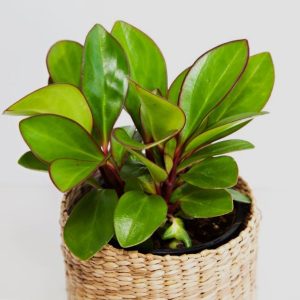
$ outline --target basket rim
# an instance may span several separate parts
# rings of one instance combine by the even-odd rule
[[[261,219],[261,213],[256,204],[256,201],[250,188],[248,183],[244,179],[240,178],[239,179],[241,182],[249,191],[249,195],[251,199],[251,204],[247,220],[245,220],[245,228],[241,230],[237,236],[231,239],[225,243],[219,246],[214,249],[205,249],[196,253],[184,253],[179,255],[175,254],[168,254],[162,255],[151,253],[143,253],[136,250],[128,250],[124,248],[117,248],[109,244],[106,245],[93,256],[90,260],[97,259],[100,253],[107,252],[105,251],[112,252],[112,251],[117,255],[125,256],[124,255],[150,259],[150,260],[159,259],[180,259],[201,257],[205,257],[213,255],[220,254],[227,252],[241,242],[246,239],[250,232],[257,228]],[[63,229],[68,217],[66,205],[66,200],[73,196],[71,192],[64,194],[61,206],[60,220],[61,230],[63,233]],[[63,239],[63,246],[71,255],[77,259],[68,249]]]

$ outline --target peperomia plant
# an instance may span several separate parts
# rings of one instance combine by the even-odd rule
[[[95,25],[87,35],[84,45],[71,41],[61,41],[53,45],[47,56],[47,64],[50,77],[48,85],[26,96],[8,108],[5,113],[30,116],[20,122],[20,131],[31,151],[24,154],[18,162],[23,166],[31,169],[48,171],[53,182],[60,191],[66,192],[83,183],[91,185],[92,189],[81,198],[72,210],[64,230],[65,242],[74,255],[84,260],[90,258],[114,237],[122,247],[126,248],[141,244],[159,231],[161,240],[170,240],[170,247],[175,247],[180,240],[187,248],[193,245],[185,226],[185,219],[216,217],[230,213],[233,209],[233,200],[248,202],[248,198],[233,189],[238,180],[238,167],[233,158],[225,155],[230,152],[253,148],[252,144],[243,140],[220,140],[240,129],[257,116],[262,115],[261,111],[270,96],[274,81],[274,71],[271,56],[266,52],[250,56],[247,40],[239,40],[228,42],[210,50],[198,58],[193,65],[185,69],[168,88],[166,64],[158,47],[148,36],[136,28],[118,20],[109,34],[101,25]],[[113,128],[124,106],[135,126]]]

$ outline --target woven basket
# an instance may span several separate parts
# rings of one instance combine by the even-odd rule
[[[186,254],[178,256],[145,254],[134,251],[128,251],[121,249],[117,249],[110,245],[106,246],[91,259],[87,261],[81,261],[72,255],[65,245],[62,246],[65,259],[68,296],[68,300],[76,300],[103,299],[107,300],[142,299],[158,299],[162,300],[169,299],[214,299],[224,300],[229,299],[246,300],[255,298],[256,265],[257,240],[260,215],[254,203],[244,230],[235,238],[216,249],[203,251],[196,254]],[[83,192],[82,189],[75,189],[65,196],[62,205],[61,226],[63,227],[67,219],[69,209]],[[240,178],[237,187],[241,191],[253,198],[248,185]]]

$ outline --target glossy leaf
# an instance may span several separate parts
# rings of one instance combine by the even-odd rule
[[[184,80],[190,69],[191,68],[187,68],[178,75],[173,82],[170,87],[168,91],[167,97],[169,101],[175,105],[178,105],[179,99],[179,97]]]
[[[100,25],[95,25],[88,34],[84,45],[82,75],[82,89],[92,110],[95,122],[95,126],[99,132],[101,141],[103,146],[107,147],[112,128],[121,111],[124,100],[127,92],[128,84],[128,66],[124,51],[116,40]]]
[[[68,84],[54,84],[42,88],[26,96],[8,108],[4,113],[15,115],[23,115],[27,116],[43,114],[54,114],[63,116],[72,119],[84,127],[87,131],[91,132],[93,124],[92,114],[84,96],[82,94],[78,88]]]
[[[151,194],[156,194],[156,191],[155,184],[151,176],[147,175],[142,176],[136,177],[132,176],[128,176],[124,178],[121,178],[124,180],[125,184],[125,189],[124,187],[125,192],[134,190],[135,191],[142,191]]]
[[[126,153],[127,151],[125,147],[114,137],[115,131],[115,129],[113,135],[112,133],[111,144],[111,151],[113,158],[116,163],[118,167],[121,167],[123,164],[126,157]],[[122,130],[126,136],[127,138],[127,135],[129,139],[134,139],[135,128],[132,126],[126,126],[118,129],[121,130]]]
[[[143,164],[137,161],[136,161],[132,159],[134,158],[130,157],[129,158],[122,167],[120,173],[120,175],[122,179],[125,183],[125,191],[135,190],[144,191],[148,193],[154,194],[156,193],[155,186],[154,182],[151,176],[147,167]]]
[[[102,162],[102,160],[98,161],[86,161],[70,159],[59,159],[52,162],[50,166],[49,172],[52,180],[55,185],[60,191],[64,192],[68,191],[77,185],[81,183],[91,176],[96,170]]]
[[[258,112],[262,110],[269,98],[274,84],[274,68],[271,56],[269,53],[260,53],[249,58],[249,62],[245,71],[236,85],[231,92],[227,95],[222,104],[215,109],[209,117],[209,124],[213,124],[220,120],[230,116],[248,112]]]
[[[119,42],[122,46],[127,56],[130,69],[130,78],[139,83],[142,87],[151,91],[157,89],[165,96],[167,91],[167,75],[166,64],[161,52],[153,40],[144,33],[130,24],[118,20],[115,24],[112,30],[112,34]],[[140,108],[140,101],[134,88],[130,87],[128,93],[125,104],[127,110],[131,116],[136,126],[141,133],[142,129],[139,112]]]
[[[114,216],[114,225],[117,239],[121,246],[125,248],[137,245],[143,242],[149,238],[159,226],[163,223],[166,218],[167,212],[167,205],[162,197],[155,195],[148,195],[138,191],[131,191],[124,194],[120,199],[116,208]]]
[[[114,190],[92,190],[82,198],[74,208],[64,228],[64,239],[67,246],[74,255],[83,260],[86,260],[90,258],[111,240],[114,234],[113,217],[118,198]]]
[[[164,155],[164,160],[165,168],[168,174],[170,173],[173,167],[173,159],[167,154]]]
[[[264,111],[262,112],[251,112],[243,113],[236,115],[230,116],[223,119],[212,125],[208,126],[207,125],[207,130],[219,127],[226,124],[241,120],[245,120],[254,118],[260,116],[268,114],[268,112]]]
[[[247,195],[240,192],[234,189],[226,189],[226,191],[230,193],[232,197],[233,200],[239,202],[249,204],[251,203],[251,200]]]
[[[143,127],[147,136],[149,136],[155,141],[160,141],[173,136],[177,133],[183,128],[185,121],[185,117],[183,111],[178,107],[167,101],[163,98],[159,96],[155,95],[136,84],[131,81],[131,86],[134,86],[138,95],[140,96],[141,106],[141,116]]]
[[[192,242],[187,231],[185,230],[183,221],[179,218],[177,218],[173,217],[171,221],[172,221],[172,223],[166,230],[163,234],[162,237],[163,240],[174,239],[175,239],[178,241],[182,241],[185,245],[186,248],[188,248],[192,246]]]
[[[121,169],[120,174],[121,178],[124,180],[129,177],[134,177],[136,178],[141,176],[148,175],[149,173],[148,169],[145,165],[140,162],[135,160],[131,157],[129,157],[129,158],[124,164]]]
[[[181,135],[180,141],[183,143],[190,137],[212,109],[222,100],[234,85],[242,73],[247,63],[248,57],[248,44],[246,40],[240,40],[227,43],[219,46],[207,52],[198,59],[191,68],[185,79],[183,84],[179,103],[186,116],[186,123]]]
[[[205,160],[197,165],[192,167],[189,171],[181,176],[182,179],[192,185],[205,189],[213,189],[226,188],[234,186],[237,182],[238,176],[238,168],[236,163],[233,158],[226,156],[222,156],[220,157],[210,158]]]
[[[196,150],[208,143],[215,141],[224,137],[238,130],[245,125],[254,118],[258,116],[265,114],[263,113],[248,113],[239,115],[231,117],[230,116],[227,120],[223,120],[219,123],[214,125],[214,127],[208,129],[190,141],[187,145],[184,152],[186,154]]]
[[[164,148],[164,153],[172,158],[173,158],[176,150],[177,142],[176,138],[173,138],[169,140],[165,143]]]
[[[98,147],[84,128],[71,120],[60,116],[52,115],[41,115],[39,116],[34,116],[21,121],[20,124],[20,131],[25,141],[34,154],[36,156],[40,159],[47,162],[51,162],[56,159],[67,158],[92,161],[99,161],[105,158],[102,152]]]
[[[133,156],[147,167],[153,179],[157,182],[161,182],[167,179],[168,175],[166,171],[150,160],[148,159],[143,155],[133,150],[129,149],[128,150]]]
[[[223,189],[219,190],[203,190],[189,185],[185,185],[184,189],[181,191],[182,195],[179,200],[180,202],[181,208],[185,214],[191,217],[196,218],[208,218],[220,216],[232,212],[233,208],[233,202],[231,197],[229,193]]]
[[[178,173],[186,168],[196,164],[202,161],[207,158],[218,155],[220,155],[232,152],[244,150],[249,149],[253,149],[254,145],[247,141],[235,139],[233,140],[228,140],[215,143],[202,148],[183,161],[178,167],[177,169]]]
[[[20,165],[24,167],[32,170],[43,171],[48,171],[48,165],[45,163],[41,161],[30,151],[28,151],[19,158],[18,163]]]
[[[167,139],[169,139],[169,136],[161,140],[154,142],[146,144],[142,143],[137,140],[126,131],[126,129],[122,128],[117,128],[113,130],[113,138],[117,141],[127,149],[127,148],[135,150],[139,150],[139,151],[151,148],[162,143]]]
[[[67,83],[79,87],[80,85],[81,66],[82,60],[82,53],[83,49],[82,45],[78,43],[73,41],[64,40],[56,43],[51,47],[48,53],[47,58],[47,64],[49,75],[53,82],[58,83]]]

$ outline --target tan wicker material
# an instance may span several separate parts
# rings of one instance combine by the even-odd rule
[[[128,251],[107,245],[91,259],[87,261],[81,261],[74,257],[63,244],[63,250],[65,259],[68,295],[69,300],[97,299],[114,300],[137,299],[158,299],[162,300],[169,299],[214,299],[225,300],[230,299],[247,300],[256,298],[255,297],[257,239],[260,216],[259,212],[253,203],[251,213],[244,230],[235,238],[214,250],[205,250],[197,254],[188,254],[177,256],[161,256],[150,254],[143,254],[136,251]],[[62,205],[62,212],[61,225],[64,226],[68,215],[66,208],[79,197],[83,190],[77,189],[69,193],[64,199]],[[237,188],[252,197],[251,191],[246,183],[240,179]]]

